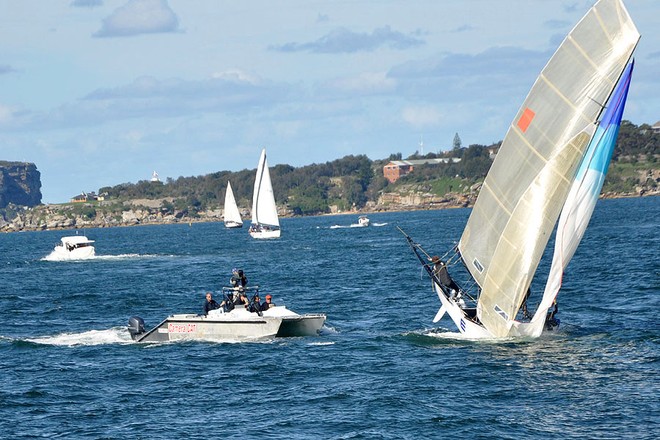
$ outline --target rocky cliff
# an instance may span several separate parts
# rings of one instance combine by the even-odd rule
[[[9,203],[22,206],[32,207],[40,204],[42,196],[41,191],[40,173],[34,163],[0,161],[0,208],[5,208]]]

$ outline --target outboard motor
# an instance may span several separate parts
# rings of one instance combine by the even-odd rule
[[[132,339],[134,340],[138,339],[141,334],[145,333],[145,324],[143,318],[136,316],[132,316],[134,317],[129,318],[128,325],[128,330],[130,334]]]

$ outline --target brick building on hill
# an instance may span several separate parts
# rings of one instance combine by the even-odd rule
[[[413,172],[416,167],[427,165],[434,165],[460,162],[461,158],[435,158],[433,159],[403,160],[391,161],[383,167],[383,176],[391,183],[396,182],[399,178],[404,176]]]

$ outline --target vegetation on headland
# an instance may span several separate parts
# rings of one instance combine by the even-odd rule
[[[312,215],[341,212],[372,211],[469,206],[475,201],[479,188],[492,162],[491,154],[500,144],[463,146],[457,134],[451,151],[421,155],[416,153],[406,159],[446,157],[462,159],[457,162],[416,167],[412,173],[390,184],[383,176],[383,166],[392,160],[402,160],[401,153],[392,154],[389,158],[373,161],[363,155],[352,155],[322,164],[314,164],[296,168],[289,165],[275,165],[270,170],[280,215]],[[222,219],[222,210],[227,182],[231,182],[239,208],[247,215],[251,205],[254,171],[245,169],[237,172],[221,171],[203,176],[167,178],[165,182],[142,181],[101,188],[97,192],[105,197],[103,201],[40,206],[33,208],[8,207],[0,215],[0,230],[49,229],[80,227],[96,227],[184,221],[217,221]],[[654,133],[648,124],[637,126],[627,121],[623,121],[603,192],[606,197],[658,194],[660,179],[660,170],[657,162],[660,155],[660,133]]]

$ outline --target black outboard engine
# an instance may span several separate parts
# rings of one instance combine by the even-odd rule
[[[134,340],[138,339],[141,334],[145,333],[145,324],[143,318],[136,316],[132,316],[134,317],[129,318],[128,325],[128,330],[130,334],[132,339]]]

